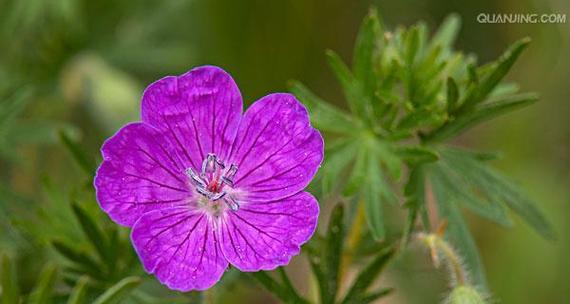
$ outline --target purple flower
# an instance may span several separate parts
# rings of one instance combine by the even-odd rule
[[[132,241],[146,271],[155,274],[158,279],[172,289],[183,291],[207,289],[216,283],[230,264],[242,271],[270,270],[288,263],[315,231],[319,209],[316,199],[310,194],[303,191],[316,172],[323,158],[323,140],[319,132],[311,127],[306,109],[293,95],[280,93],[268,95],[255,102],[242,116],[242,99],[238,88],[229,74],[213,65],[196,68],[178,77],[168,76],[150,85],[143,94],[141,112],[142,121],[126,125],[105,142],[101,150],[104,158],[95,178],[97,199],[102,209],[117,223],[132,228]]]

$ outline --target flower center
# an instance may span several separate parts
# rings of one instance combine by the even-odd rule
[[[219,206],[219,202],[223,201],[233,212],[238,211],[240,206],[238,202],[232,193],[234,185],[233,180],[237,172],[238,168],[235,164],[231,164],[228,168],[215,154],[209,153],[203,162],[200,174],[198,174],[191,168],[186,169],[186,173],[189,177],[191,182],[195,187],[196,192],[200,194],[217,210]]]

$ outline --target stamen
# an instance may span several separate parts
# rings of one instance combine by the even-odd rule
[[[210,198],[212,201],[216,201],[220,199],[225,197],[226,196],[226,192],[220,192],[218,193],[214,193],[214,194],[210,196]]]
[[[211,173],[215,172],[216,166],[216,161],[217,157],[214,154],[210,153],[206,156],[208,157],[203,161],[202,166],[202,173],[201,171],[203,178],[207,173]]]
[[[190,177],[193,184],[199,188],[205,188],[206,186],[205,182],[191,169],[193,168],[189,168],[186,170],[186,174]]]
[[[225,165],[221,159],[217,158],[216,159],[216,164],[220,167],[221,167],[222,170],[225,169]]]
[[[238,202],[230,195],[226,197],[224,197],[224,201],[228,206],[231,210],[235,212],[239,210],[240,206]]]
[[[238,202],[232,195],[225,191],[222,191],[224,185],[233,188],[234,184],[233,179],[237,173],[238,167],[232,163],[226,171],[226,166],[222,160],[218,158],[215,154],[209,153],[202,163],[201,173],[198,174],[191,168],[186,169],[186,173],[195,187],[196,192],[208,199],[211,202],[215,202],[222,199],[226,205],[234,212],[239,210],[240,206]]]
[[[232,164],[230,167],[222,177],[222,182],[226,184],[231,187],[235,186],[234,185],[233,182],[233,178],[234,178],[237,172],[238,168],[235,164]]]

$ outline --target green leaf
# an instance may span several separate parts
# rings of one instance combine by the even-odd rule
[[[344,208],[342,204],[337,204],[334,208],[331,214],[323,250],[321,251],[322,259],[322,270],[324,274],[324,282],[319,282],[321,287],[321,303],[335,303],[336,295],[338,290],[340,262],[341,262],[343,243],[344,245],[345,230],[343,222],[344,218]]]
[[[299,295],[294,287],[287,274],[284,267],[279,267],[277,270],[280,276],[283,283],[284,290],[287,292],[289,298],[292,303],[306,303],[308,304],[308,301],[307,301],[300,296]]]
[[[365,304],[367,303],[371,303],[379,299],[392,293],[395,290],[392,288],[383,288],[378,291],[363,295],[356,301],[354,302],[359,303]]]
[[[355,127],[357,128],[360,123],[356,121],[351,117],[347,115],[339,109],[316,96],[307,88],[299,82],[293,81],[291,84],[291,92],[299,98],[308,109],[311,116],[311,121],[317,129],[330,132],[350,135],[354,134]]]
[[[101,272],[101,267],[91,257],[84,253],[76,250],[64,243],[56,240],[52,242],[52,245],[56,251],[73,263],[77,264],[77,265],[82,267],[88,273],[95,278],[104,279]]]
[[[466,94],[465,98],[461,104],[459,112],[466,112],[476,105],[482,102],[492,91],[499,83],[511,68],[523,50],[527,47],[530,42],[530,38],[527,37],[515,42],[498,60],[492,67],[490,71],[481,79],[479,85],[472,87]]]
[[[353,161],[358,150],[358,145],[355,141],[349,140],[331,149],[327,149],[324,162],[321,169],[323,190],[324,193],[335,193],[338,185],[345,186],[339,177],[342,173],[349,165]]]
[[[364,268],[359,274],[352,285],[341,303],[346,304],[351,303],[355,303],[366,291],[374,281],[378,277],[389,260],[391,259],[395,252],[395,250],[392,246],[383,250],[375,257],[373,261]]]
[[[67,302],[67,304],[80,304],[85,303],[86,299],[87,289],[87,284],[89,280],[87,276],[82,276],[78,281],[71,293]]]
[[[362,23],[356,40],[354,52],[353,67],[354,77],[360,82],[365,93],[371,98],[373,98],[375,94],[376,88],[379,79],[375,73],[376,72],[377,50],[380,46],[379,45],[382,41],[380,21],[376,10],[372,8],[364,19]]]
[[[468,63],[470,64],[467,64],[467,68],[469,83],[470,85],[474,85],[475,86],[479,84],[479,78],[477,70],[475,67],[476,66],[472,63]]]
[[[71,154],[76,162],[85,173],[91,178],[94,174],[96,169],[96,165],[95,161],[88,156],[83,150],[78,143],[72,140],[70,136],[69,136],[63,131],[59,133],[60,139],[63,144]]]
[[[417,164],[434,162],[438,160],[439,156],[438,152],[427,147],[423,146],[403,146],[395,148],[395,153],[403,160],[410,164]]]
[[[85,235],[89,240],[94,248],[98,253],[100,257],[102,262],[109,261],[109,253],[106,239],[95,222],[87,212],[74,202],[72,205],[72,209],[77,219],[78,220]]]
[[[380,240],[384,239],[385,234],[383,212],[383,207],[381,201],[381,190],[379,188],[387,186],[383,180],[383,176],[380,170],[380,165],[375,157],[369,154],[370,155],[365,156],[367,160],[367,181],[362,186],[361,194],[363,199],[364,199],[366,219],[372,235],[376,240]]]
[[[2,292],[2,304],[10,304],[19,303],[20,293],[18,283],[17,273],[14,269],[13,264],[10,258],[6,255],[2,255],[2,265],[1,272],[0,285]]]
[[[417,26],[414,26],[406,32],[405,38],[405,42],[404,59],[408,66],[412,66],[416,58],[416,54],[418,53],[420,41],[419,38],[419,30]]]
[[[454,43],[461,26],[461,20],[458,14],[450,14],[442,23],[435,34],[431,40],[430,48],[434,48],[438,46],[445,50],[447,48],[451,47]]]
[[[120,303],[123,299],[127,298],[136,287],[138,287],[142,280],[138,277],[128,277],[123,279],[111,287],[107,290],[94,301],[93,304],[111,304]]]
[[[466,174],[459,174],[453,171],[453,164],[448,164],[442,161],[437,168],[433,168],[434,178],[438,179],[447,190],[450,202],[462,205],[481,216],[509,228],[512,226],[512,222],[506,211],[503,201],[497,200],[493,197],[488,197],[487,193],[477,193],[477,185],[469,183],[465,178]],[[467,172],[467,175],[472,174]]]
[[[14,92],[9,96],[0,96],[0,129],[5,127],[13,121],[15,117],[19,115],[23,112],[30,101],[30,96],[32,95],[32,91],[29,87],[24,87],[19,89]]]
[[[439,178],[435,177],[430,179],[434,192],[440,216],[448,221],[446,235],[462,257],[471,276],[470,277],[479,289],[486,291],[488,290],[484,268],[478,253],[477,247],[470,232],[465,220],[460,211],[451,200],[447,193],[447,190]]]
[[[519,95],[498,98],[488,103],[478,106],[472,112],[461,115],[457,118],[447,123],[433,133],[424,137],[424,141],[429,142],[439,142],[457,135],[471,127],[483,121],[489,120],[498,116],[521,108],[530,105],[538,100],[538,96],[534,94],[521,94]]]
[[[335,74],[342,87],[349,106],[353,114],[363,119],[370,120],[370,111],[366,111],[366,107],[369,106],[367,98],[363,93],[363,89],[353,76],[350,70],[336,53],[330,50],[329,49],[326,53],[329,65]]]
[[[515,185],[507,178],[495,170],[491,168],[483,161],[479,160],[477,155],[456,149],[447,149],[441,153],[453,163],[450,165],[458,170],[458,174],[470,179],[476,186],[478,191],[481,191],[496,201],[504,202],[508,207],[516,213],[532,227],[543,237],[550,240],[556,239],[556,234],[548,221],[536,206],[536,204]]]
[[[402,245],[406,246],[412,234],[417,217],[420,211],[426,211],[425,204],[425,179],[423,166],[416,166],[411,168],[409,178],[404,189],[404,194],[406,198],[405,208],[406,206],[408,209],[408,214],[403,234],[402,241],[403,239]],[[424,222],[424,226],[429,227],[429,223]]]
[[[56,282],[57,272],[57,268],[52,264],[47,264],[43,269],[40,274],[38,282],[36,286],[30,295],[28,303],[33,304],[52,304],[51,300],[53,292],[54,287]]]
[[[256,272],[252,272],[251,275],[254,278],[260,283],[269,291],[273,294],[278,298],[286,303],[289,303],[290,299],[289,295],[282,285],[280,284],[265,272],[263,271]]]
[[[447,82],[447,104],[448,112],[453,112],[457,106],[458,101],[459,97],[459,91],[457,85],[455,81],[452,77],[448,77]]]

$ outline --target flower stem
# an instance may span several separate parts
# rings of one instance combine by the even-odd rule
[[[439,257],[442,256],[448,267],[451,272],[452,279],[451,282],[454,287],[468,284],[467,273],[462,264],[461,258],[454,248],[440,235],[436,233],[418,233],[417,238],[423,244],[427,246],[430,251],[431,256],[434,263],[435,267],[439,267]]]
[[[364,211],[363,202],[359,202],[354,220],[353,220],[350,231],[347,237],[347,249],[343,250],[343,254],[341,262],[341,267],[339,275],[339,278],[342,278],[347,271],[350,266],[352,262],[352,258],[356,249],[359,245],[362,232],[362,229],[365,225],[365,216]]]

